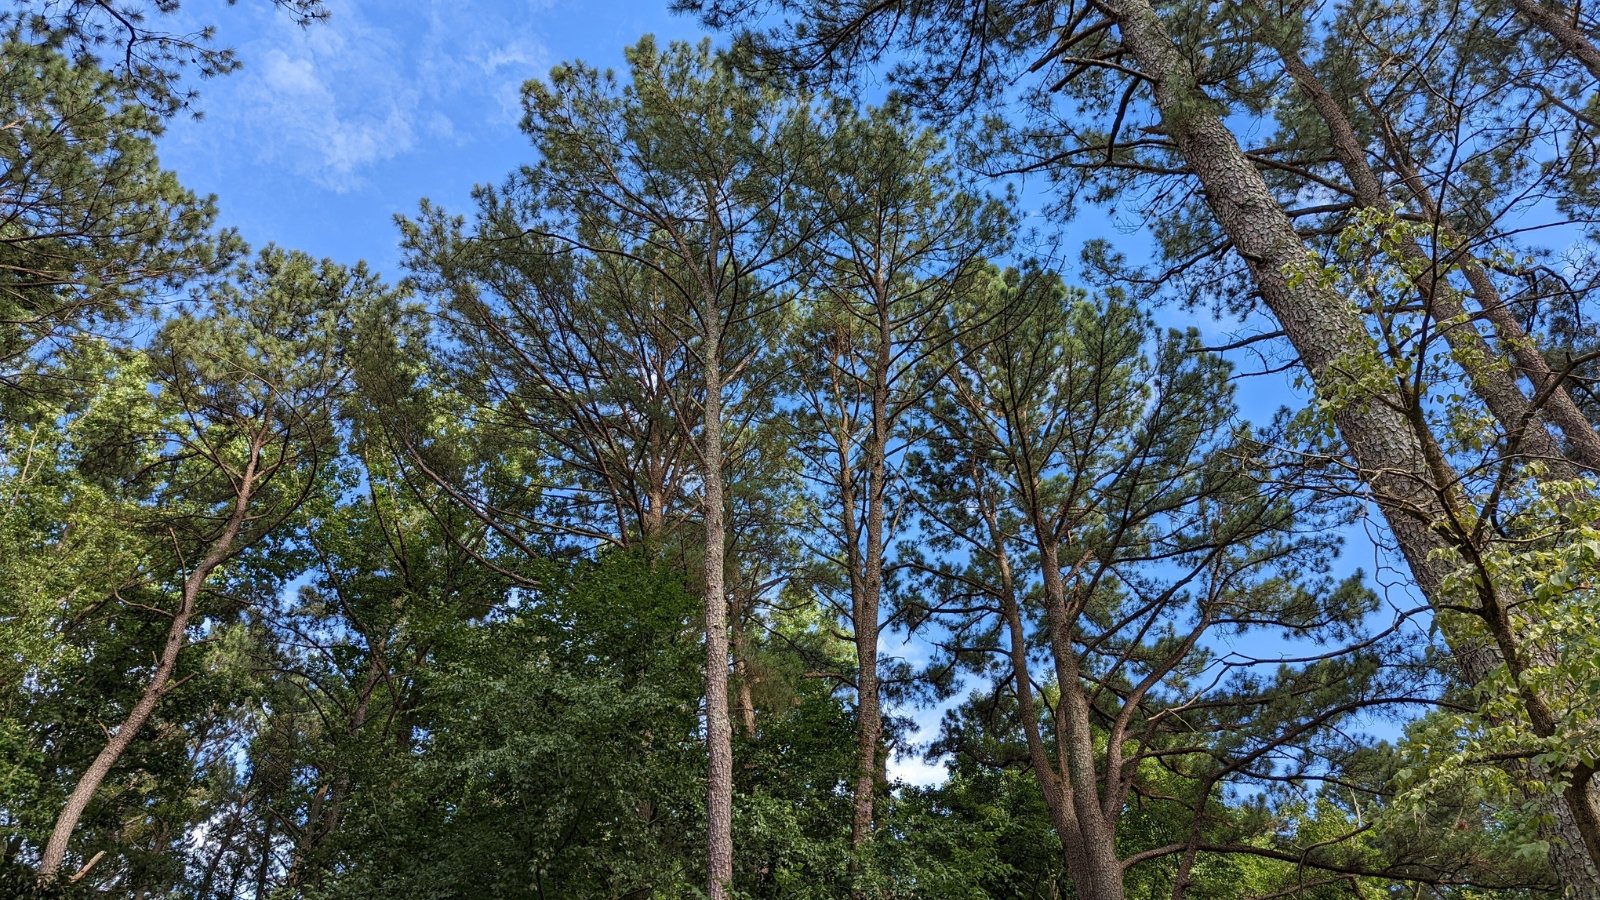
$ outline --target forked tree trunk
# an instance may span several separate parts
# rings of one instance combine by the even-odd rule
[[[1080,846],[1078,866],[1069,865],[1069,874],[1079,896],[1099,900],[1121,900],[1124,896],[1123,871],[1116,847],[1116,827],[1120,810],[1104,810],[1098,789],[1102,781],[1097,763],[1090,707],[1080,675],[1080,662],[1074,643],[1074,611],[1069,606],[1059,558],[1059,543],[1047,526],[1035,500],[1030,511],[1044,584],[1045,621],[1059,694],[1054,717],[1064,773],[1061,791],[1075,825]]]
[[[1067,873],[1087,873],[1091,866],[1084,848],[1083,830],[1073,809],[1073,790],[1050,759],[1041,733],[1039,712],[1032,686],[1025,627],[1014,574],[995,510],[984,498],[987,490],[975,464],[972,468],[972,482],[980,496],[979,502],[999,576],[1001,613],[1006,625],[1014,692],[1031,766],[1043,796],[1062,850],[1063,860]]]

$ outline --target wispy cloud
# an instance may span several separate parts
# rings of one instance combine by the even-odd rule
[[[413,123],[417,108],[415,94],[388,67],[374,64],[373,58],[354,55],[330,55],[312,50],[297,56],[275,47],[262,58],[260,78],[252,80],[247,96],[254,114],[267,124],[253,143],[260,161],[281,164],[325,187],[341,192],[357,186],[365,170],[371,165],[406,152],[416,144]]]
[[[415,150],[424,142],[459,144],[485,132],[484,124],[509,128],[519,117],[518,89],[524,80],[542,72],[549,55],[527,15],[483,2],[409,2],[363,3],[335,0],[329,22],[302,29],[265,5],[232,11],[249,17],[253,36],[238,47],[247,67],[208,90],[204,103],[212,129],[226,129],[235,145],[256,164],[281,168],[326,190],[344,193],[365,187],[379,166]]]

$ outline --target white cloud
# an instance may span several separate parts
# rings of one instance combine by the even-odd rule
[[[519,89],[523,81],[543,71],[548,54],[528,15],[487,2],[382,2],[357,4],[350,0],[334,0],[328,22],[300,28],[265,3],[229,13],[249,20],[249,29],[230,29],[222,36],[252,34],[237,47],[245,69],[209,86],[203,99],[210,137],[226,131],[229,143],[254,164],[278,168],[327,190],[343,193],[364,188],[381,165],[419,149],[426,142],[460,143],[513,126],[520,114]]]
[[[343,193],[360,185],[363,173],[371,165],[409,151],[416,142],[412,122],[417,108],[414,93],[399,83],[396,73],[358,54],[331,55],[306,43],[298,56],[282,46],[269,50],[260,66],[262,74],[246,93],[254,114],[269,123],[257,145],[257,154],[265,161],[277,162],[327,188]]]
[[[917,755],[906,755],[896,754],[887,763],[887,774],[892,782],[899,782],[926,787],[941,785],[949,779],[949,772],[943,762],[930,762]]]

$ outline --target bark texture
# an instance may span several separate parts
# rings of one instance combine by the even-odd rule
[[[705,532],[704,595],[706,637],[706,730],[709,762],[707,788],[708,857],[708,898],[724,900],[730,895],[732,879],[732,732],[729,708],[729,641],[724,569],[725,541],[723,474],[721,340],[720,310],[712,299],[700,313],[704,322],[704,415],[701,459],[704,467],[703,519]]]
[[[1600,50],[1578,25],[1578,18],[1574,10],[1555,0],[1544,2],[1540,0],[1512,0],[1512,5],[1523,18],[1545,32],[1569,54],[1580,62],[1596,79],[1600,79]]]
[[[1197,84],[1193,74],[1148,0],[1109,0],[1105,5],[1121,32],[1123,43],[1152,85],[1164,127],[1200,183],[1209,208],[1250,269],[1264,302],[1279,322],[1321,395],[1341,398],[1332,417],[1424,595],[1437,604],[1445,599],[1444,579],[1455,566],[1457,548],[1433,525],[1461,512],[1450,508],[1455,475],[1408,414],[1413,405],[1396,386],[1365,387],[1351,395],[1363,360],[1375,352],[1355,304],[1313,279],[1291,279],[1291,273],[1306,260],[1306,247],[1263,179]],[[1469,680],[1479,681],[1499,662],[1495,649],[1447,634]],[[1593,896],[1597,891],[1592,866],[1574,867],[1570,859],[1554,858],[1564,885],[1581,896]],[[1564,831],[1559,842],[1578,849],[1591,845],[1582,833]],[[1572,819],[1582,832],[1583,810],[1568,809]]]

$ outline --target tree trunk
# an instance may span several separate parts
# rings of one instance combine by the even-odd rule
[[[733,667],[738,693],[738,706],[741,723],[747,738],[753,738],[756,732],[757,720],[747,656],[748,652],[744,632],[744,615],[747,608],[741,597],[741,590],[737,582],[730,596],[730,626]]]
[[[1108,0],[1106,7],[1117,22],[1125,46],[1150,80],[1165,129],[1199,180],[1210,209],[1250,269],[1266,305],[1278,320],[1322,396],[1347,395],[1356,376],[1347,366],[1371,356],[1373,349],[1355,305],[1313,279],[1291,280],[1290,274],[1306,259],[1306,248],[1283,210],[1197,84],[1192,71],[1171,40],[1149,0]],[[1456,548],[1432,526],[1448,517],[1454,476],[1442,460],[1431,459],[1406,411],[1411,406],[1396,386],[1367,388],[1364,395],[1344,398],[1332,416],[1425,596],[1436,605],[1447,601],[1443,579],[1455,566]],[[1479,681],[1497,662],[1494,653],[1458,634],[1445,634],[1470,680]],[[1593,891],[1591,872],[1568,868],[1558,873],[1565,884],[1579,893]],[[1590,844],[1580,832],[1562,836],[1580,849]]]
[[[731,822],[733,761],[728,692],[729,680],[729,642],[724,574],[725,534],[723,503],[723,456],[721,402],[723,387],[720,360],[721,325],[720,312],[713,295],[701,313],[704,324],[704,412],[702,453],[704,490],[703,513],[705,535],[704,578],[704,608],[706,628],[706,731],[709,761],[707,787],[708,859],[708,897],[712,900],[726,900],[732,887],[732,843]]]
[[[323,867],[313,865],[312,858],[324,842],[338,832],[342,819],[343,805],[352,788],[352,775],[347,765],[338,763],[327,784],[319,789],[308,808],[305,823],[298,833],[283,882],[289,890],[318,885]],[[368,638],[370,649],[367,656],[365,674],[345,736],[352,741],[359,738],[370,716],[372,696],[389,671],[381,659],[387,641]]]
[[[203,585],[215,569],[233,552],[235,543],[246,518],[255,480],[261,445],[256,440],[252,444],[246,469],[240,481],[233,508],[220,535],[212,542],[205,555],[183,582],[179,609],[175,611],[155,669],[138,700],[82,775],[58,816],[41,858],[38,875],[41,884],[53,883],[60,875],[73,832],[97,790],[154,712],[160,700],[172,685],[171,677],[186,639],[186,630],[195,610]]]
[[[1116,815],[1103,810],[1099,794],[1100,775],[1096,757],[1089,704],[1079,674],[1079,659],[1073,645],[1073,611],[1068,607],[1065,581],[1060,568],[1058,539],[1045,525],[1044,514],[1032,500],[1030,505],[1044,586],[1045,617],[1060,695],[1055,712],[1055,725],[1063,755],[1061,763],[1066,775],[1062,792],[1072,814],[1081,845],[1079,866],[1069,866],[1069,874],[1080,897],[1102,900],[1122,900],[1124,893],[1121,864],[1116,852]]]
[[[1389,150],[1390,164],[1419,205],[1423,216],[1456,245],[1453,262],[1459,265],[1483,314],[1493,328],[1503,347],[1509,349],[1518,368],[1544,400],[1536,412],[1558,427],[1568,443],[1564,456],[1590,472],[1600,472],[1600,436],[1543,355],[1501,296],[1489,274],[1467,246],[1465,238],[1446,217],[1416,169],[1415,162],[1395,132],[1386,115],[1368,99],[1367,106],[1379,124],[1381,137]],[[1330,96],[1324,101],[1335,115],[1342,115],[1342,109]],[[1544,455],[1536,445],[1525,447],[1532,455]],[[1355,138],[1347,120],[1343,123],[1350,142]],[[1570,472],[1552,471],[1556,477],[1570,477]],[[1359,166],[1366,168],[1365,158],[1358,156]]]
[[[1577,25],[1577,17],[1574,11],[1555,1],[1545,2],[1538,0],[1512,0],[1512,5],[1528,21],[1545,32],[1567,52],[1579,61],[1596,79],[1600,79],[1600,50]]]
[[[1369,208],[1381,208],[1384,190],[1368,164],[1346,112],[1295,51],[1280,47],[1279,52],[1287,70],[1329,126],[1334,152],[1351,183],[1358,203]],[[1525,422],[1523,448],[1531,457],[1561,460],[1561,453],[1504,366],[1478,365],[1468,374],[1481,396],[1509,434]],[[1595,800],[1588,788],[1581,784],[1569,793],[1551,835],[1552,864],[1560,871],[1588,873],[1590,884],[1576,891],[1583,900],[1600,897],[1591,863],[1594,851],[1575,844],[1573,836],[1589,841],[1597,834]],[[1471,256],[1464,256],[1463,263],[1474,293],[1504,342],[1512,347],[1536,388],[1556,378],[1503,303],[1488,276]],[[1441,321],[1462,319],[1464,327],[1446,329],[1452,347],[1463,359],[1496,360],[1449,290],[1438,291],[1426,282],[1418,281],[1419,291]],[[1600,460],[1594,431],[1564,388],[1551,386],[1548,405],[1569,441],[1574,462],[1593,471]],[[1423,206],[1423,213],[1449,236],[1456,234],[1428,195],[1415,170],[1404,164],[1397,167],[1408,187]],[[1426,253],[1409,238],[1400,247],[1411,260],[1426,260]],[[1572,477],[1571,467],[1557,465],[1552,473],[1558,477]],[[1509,627],[1499,636],[1502,644],[1515,641]],[[1396,141],[1390,140],[1392,152],[1401,153]],[[1496,323],[1496,312],[1510,324]]]
[[[1400,241],[1400,251],[1407,261],[1422,266],[1413,281],[1433,319],[1439,323],[1448,344],[1463,367],[1474,390],[1508,435],[1520,435],[1520,451],[1536,458],[1559,460],[1562,452],[1516,382],[1514,374],[1485,341],[1448,284],[1441,284],[1428,253],[1409,235]],[[1330,131],[1332,150],[1349,182],[1356,202],[1362,207],[1381,211],[1386,206],[1386,194],[1380,181],[1366,160],[1364,151],[1345,110],[1292,47],[1276,47],[1287,72],[1310,101]]]
[[[852,847],[858,864],[870,841],[882,754],[882,716],[878,668],[879,624],[885,555],[887,452],[890,426],[889,387],[893,332],[888,290],[880,276],[874,286],[878,333],[873,359],[870,431],[866,443],[868,476],[865,539],[859,576],[851,581],[861,588],[853,604],[855,643],[858,669],[857,740],[857,770],[853,796]]]
[[[229,817],[227,826],[208,860],[196,893],[197,900],[213,900],[216,894],[215,887],[216,876],[226,856],[231,850],[236,835],[244,823],[248,786],[240,796],[234,811]]]

